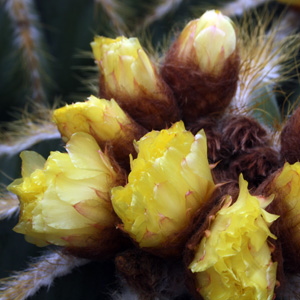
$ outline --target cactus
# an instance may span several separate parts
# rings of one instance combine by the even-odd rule
[[[275,218],[264,246],[268,254],[268,260],[278,266],[272,270],[271,290],[264,299],[275,297],[289,298],[294,293],[285,282],[298,273],[294,259],[284,259],[290,245],[279,229],[285,224],[285,232],[297,237],[284,220],[289,214],[281,214],[281,192],[273,188],[286,160],[291,164],[300,160],[297,122],[299,89],[298,66],[299,34],[295,33],[300,27],[298,1],[281,0],[277,3],[266,1],[213,1],[151,0],[146,2],[130,0],[59,1],[1,0],[0,5],[0,95],[1,101],[0,148],[0,181],[3,187],[0,191],[1,264],[0,299],[56,299],[102,299],[173,299],[177,296],[193,299],[199,297],[209,300],[208,293],[198,293],[194,276],[188,269],[201,239],[209,237],[216,216],[237,199],[239,192],[239,177],[241,173],[248,184],[249,192],[255,196],[265,214],[279,215],[279,223]],[[51,169],[37,153],[25,151],[21,157],[34,155],[35,159],[23,159],[22,180],[16,179],[7,192],[5,187],[15,178],[20,177],[20,151],[33,150],[46,157],[52,152],[48,165],[61,163],[54,157],[62,154],[65,143],[78,133],[100,145],[93,155],[100,155],[111,171],[110,176],[117,174],[122,180],[105,187],[105,203],[95,205],[90,198],[77,202],[66,195],[72,202],[66,210],[66,221],[53,222],[56,209],[52,206],[51,218],[40,208],[25,207],[26,201],[40,197],[49,190],[56,191],[58,199],[65,199],[59,194],[69,190],[95,191],[97,199],[104,196],[88,182],[94,175],[93,166],[74,158],[74,170],[84,170],[69,173],[83,186],[70,186],[64,191],[56,187],[61,166]],[[36,242],[26,226],[19,231],[26,235],[27,241],[42,246],[56,242],[48,247],[52,252],[35,259],[28,269],[21,271],[29,257],[41,255],[35,246],[27,243],[11,230],[16,224],[15,216],[19,210],[18,199],[11,192],[16,193],[21,201],[20,221],[25,222],[24,211],[30,210],[30,222],[39,222],[39,236],[44,242]],[[89,234],[87,243],[81,240],[72,248],[72,240],[60,241],[62,234],[52,236],[62,229],[50,226],[69,226],[74,221],[67,212],[74,207],[84,225],[89,219],[96,234]],[[111,215],[106,240],[97,234],[104,231],[99,219],[101,206],[109,207]],[[202,197],[200,191],[203,184],[197,178],[200,169],[206,174],[213,188]],[[118,204],[118,193],[136,185],[144,185]],[[47,173],[52,181],[38,187],[40,178],[34,172]],[[180,206],[187,208],[183,215],[177,206],[169,213],[167,209],[175,197]],[[168,137],[180,119],[183,133],[174,133],[174,142]],[[92,107],[100,98],[103,104],[97,106],[101,113],[99,124]],[[160,192],[158,204],[159,209],[147,201]],[[77,237],[83,227],[74,227],[71,238]],[[183,220],[181,225],[174,230],[175,216]],[[43,227],[45,223],[51,228],[51,239]],[[155,244],[144,245],[140,240],[153,240]],[[54,278],[65,275],[50,288]],[[273,202],[268,198],[273,192],[277,192]],[[136,228],[140,226],[143,230],[137,231],[141,238],[136,238]],[[102,123],[107,127],[105,134],[101,133]],[[208,10],[198,24],[195,20]],[[205,143],[200,147],[194,146],[203,139]],[[107,247],[93,246],[102,241]],[[111,125],[118,133],[108,132]],[[188,143],[180,137],[187,135]],[[90,151],[83,150],[88,159]],[[151,197],[143,202],[142,197]],[[89,173],[89,180],[83,177]],[[148,228],[155,228],[155,234]]]

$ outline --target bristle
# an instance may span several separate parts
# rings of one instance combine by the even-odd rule
[[[177,9],[176,8],[184,1],[182,0],[161,0],[159,4],[155,8],[150,15],[147,16],[144,21],[142,25],[144,27],[148,26],[154,22],[161,19],[162,18],[166,15]]]
[[[16,195],[13,194],[4,190],[5,189],[0,189],[0,220],[6,219],[9,218],[18,213],[19,209],[19,201],[16,196]]]
[[[295,35],[285,36],[285,22],[277,21],[271,25],[272,18],[275,18],[273,14],[269,15],[265,14],[265,16],[257,17],[256,23],[249,17],[245,16],[245,20],[239,29],[240,47],[241,67],[239,80],[236,94],[232,101],[232,107],[234,111],[243,114],[247,114],[252,111],[255,100],[264,95],[266,91],[264,88],[268,87],[273,94],[272,89],[279,83],[283,82],[289,79],[292,70],[296,68],[293,58],[299,46],[299,38]],[[271,26],[269,30],[266,29]]]
[[[74,268],[88,263],[88,260],[84,259],[79,259],[72,256],[66,256],[60,251],[55,252],[50,252],[40,257],[34,262],[30,264],[29,268],[22,272],[18,272],[8,278],[2,279],[0,281],[0,300],[23,300],[35,294],[42,286],[50,287],[55,278],[63,276],[71,272]]]
[[[31,98],[38,103],[42,103],[46,101],[46,96],[42,81],[41,52],[41,35],[38,29],[38,19],[34,9],[34,4],[32,0],[6,0],[4,6],[11,19],[15,35],[15,44],[17,48],[21,50],[21,52],[24,57],[25,66],[27,70],[32,92]]]
[[[121,12],[120,5],[116,0],[95,0],[95,4],[97,5],[101,5],[104,10],[110,19],[118,33],[120,34],[124,33],[125,25],[124,21],[119,12],[120,10]]]
[[[7,155],[12,156],[30,147],[39,142],[46,140],[52,139],[56,139],[60,138],[60,134],[55,124],[51,121],[52,113],[52,109],[41,107],[36,107],[35,113],[23,112],[23,113],[19,120],[14,121],[6,124],[2,124],[0,128],[0,155]]]
[[[233,1],[225,5],[221,8],[222,13],[229,16],[239,15],[243,15],[244,12],[249,9],[254,8],[266,2],[266,0],[236,0],[238,1]]]

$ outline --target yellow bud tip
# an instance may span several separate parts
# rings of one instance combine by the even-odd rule
[[[199,19],[189,22],[182,32],[179,38],[179,55],[187,59],[190,57],[193,51],[196,53],[197,61],[201,70],[205,72],[217,72],[221,70],[226,60],[236,49],[236,35],[233,23],[229,18],[225,16],[219,11],[211,10],[203,14]]]
[[[91,45],[95,58],[98,63],[101,72],[104,78],[106,88],[112,92],[124,92],[132,96],[138,95],[140,87],[151,92],[156,92],[157,86],[156,74],[152,64],[149,58],[141,46],[137,38],[131,38],[119,37],[115,39],[105,38],[107,37],[97,36]]]
[[[105,99],[100,99],[94,96],[90,96],[87,101],[74,103],[55,110],[53,114],[53,120],[56,124],[62,136],[68,140],[69,140],[72,135],[77,132],[83,132],[91,134],[98,142],[109,141],[118,138],[124,137],[124,131],[123,129],[133,123],[133,122],[125,113],[117,103],[112,99],[109,101]]]

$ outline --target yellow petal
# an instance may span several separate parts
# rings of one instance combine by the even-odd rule
[[[36,169],[42,169],[44,166],[46,160],[39,154],[33,151],[23,151],[20,155],[21,158],[23,163],[22,164],[22,177],[27,177],[31,175]]]
[[[93,223],[96,222],[96,224],[113,226],[113,221],[114,221],[111,217],[110,213],[108,213],[108,209],[107,205],[104,204],[99,201],[91,199],[86,199],[88,200],[83,200],[77,203],[74,206],[77,212],[84,216],[93,222]]]

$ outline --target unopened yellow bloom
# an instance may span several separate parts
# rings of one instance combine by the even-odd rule
[[[112,201],[114,209],[124,224],[124,229],[142,247],[160,247],[188,225],[196,210],[200,208],[210,196],[214,188],[214,184],[207,158],[207,149],[205,133],[201,131],[195,136],[190,132],[186,131],[182,122],[177,122],[169,130],[153,131],[146,135],[137,142],[138,157],[131,162],[131,172],[128,178],[128,184],[124,187],[117,187],[112,190]]]
[[[285,206],[285,210],[284,217],[287,220],[284,225],[288,226],[288,230],[292,233],[293,240],[298,242],[292,246],[294,247],[297,246],[298,247],[300,239],[300,222],[299,218],[300,214],[300,162],[297,162],[292,165],[285,163],[284,167],[278,176],[274,180],[272,184],[272,190],[279,195],[281,203]]]
[[[110,188],[116,184],[117,176],[108,159],[99,147],[94,138],[85,133],[76,133],[71,138],[66,147],[68,153],[52,152],[47,161],[38,154],[31,151],[22,152],[22,178],[15,181],[7,188],[18,196],[21,204],[20,219],[14,230],[19,233],[25,234],[27,240],[39,246],[53,244],[62,246],[81,247],[94,245],[101,236],[101,229],[112,227],[113,229],[115,218],[110,201]]]
[[[134,123],[113,99],[110,101],[103,99],[99,99],[94,96],[90,96],[87,101],[64,106],[64,107],[55,110],[53,114],[53,119],[62,135],[63,141],[68,141],[74,132],[85,132],[90,134],[98,141],[109,141],[118,138],[124,138],[126,134],[126,129],[134,124]]]
[[[228,17],[224,16],[218,11],[212,10],[206,12],[199,18],[188,23],[179,37],[178,42],[178,55],[183,60],[189,59],[195,52],[200,69],[205,72],[217,72],[222,68],[226,59],[236,50],[236,34],[232,22]]]
[[[276,237],[270,232],[269,227],[278,217],[265,211],[261,206],[265,207],[272,201],[273,197],[264,202],[248,193],[247,182],[240,175],[240,193],[238,199],[234,204],[230,205],[230,197],[228,196],[226,204],[216,215],[207,235],[201,241],[194,258],[189,267],[192,272],[196,274],[197,286],[199,292],[204,299],[219,300],[230,299],[273,300],[276,277],[277,263],[272,261],[271,252],[267,240],[269,237],[275,239]]]
[[[75,103],[55,110],[53,114],[53,119],[57,126],[64,140],[68,141],[73,133],[80,132],[88,133],[93,136],[101,147],[111,146],[116,159],[122,160],[123,159],[129,160],[129,153],[134,152],[133,140],[140,138],[146,131],[128,116],[112,98],[110,101],[103,99],[99,99],[94,96],[90,96],[88,101]]]
[[[140,44],[137,38],[131,38],[119,37],[115,39],[105,38],[107,37],[98,36],[91,44],[95,58],[104,77],[107,84],[107,88],[112,91],[120,91],[128,93],[129,95],[136,96],[140,94],[140,89],[144,89],[152,93],[157,92],[157,76],[153,66],[150,60]]]
[[[140,44],[137,38],[131,38],[119,37],[114,39],[98,36],[91,44],[95,58],[101,72],[100,81],[100,96],[106,98],[114,98],[127,113],[136,121],[148,130],[164,128],[179,119],[179,112],[172,93],[167,85],[157,73],[152,63]]]

